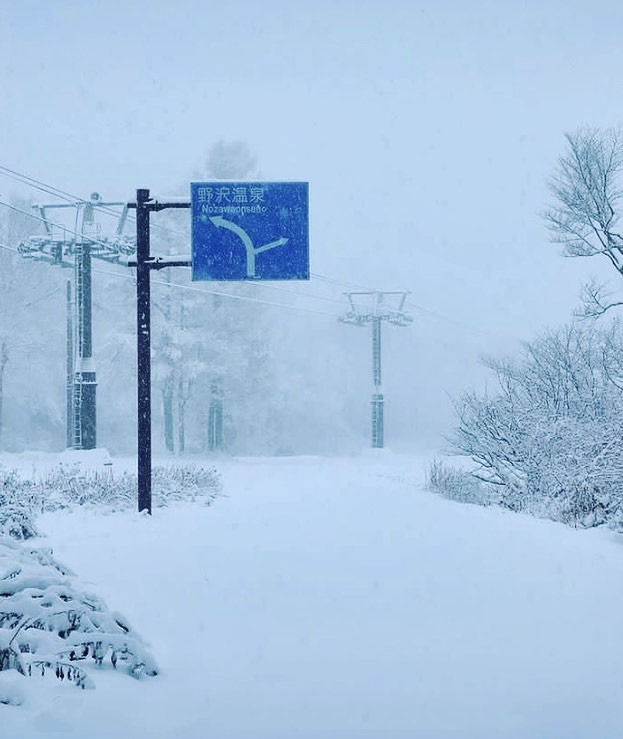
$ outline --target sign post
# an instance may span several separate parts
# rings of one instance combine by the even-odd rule
[[[151,478],[151,363],[150,270],[172,266],[189,266],[189,262],[158,260],[150,256],[150,213],[169,208],[190,208],[188,201],[157,202],[151,198],[149,189],[136,189],[136,202],[128,202],[128,208],[136,210],[136,262],[129,261],[128,265],[136,267],[137,273],[137,427],[138,442],[137,446],[138,500],[138,511],[152,514]]]
[[[309,279],[308,194],[308,184],[301,182],[227,182],[191,183],[191,200],[179,199],[153,200],[148,189],[136,189],[136,202],[129,202],[126,207],[136,210],[136,260],[129,261],[127,265],[137,269],[137,310],[138,510],[152,514],[151,479],[151,379],[150,270],[177,266],[192,267],[193,280],[280,280]],[[169,208],[191,208],[192,260],[154,257],[150,253],[150,214]]]
[[[151,477],[151,380],[150,341],[151,337],[150,326],[150,270],[149,266],[150,250],[150,225],[149,190],[138,188],[136,204],[137,252],[137,270],[136,275],[137,297],[137,385],[138,455],[138,510],[151,513],[151,485],[146,483]]]

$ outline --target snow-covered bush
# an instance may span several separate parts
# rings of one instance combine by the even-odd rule
[[[81,688],[93,687],[93,682],[86,665],[87,661],[101,666],[106,660],[114,667],[124,665],[128,673],[135,677],[158,674],[156,664],[140,638],[121,615],[109,611],[102,600],[80,589],[69,571],[53,559],[51,552],[27,548],[8,539],[0,539],[0,671],[13,669],[24,675],[51,674],[62,680],[66,679]]]
[[[14,539],[21,540],[32,538],[37,536],[38,532],[34,523],[32,511],[30,508],[20,504],[5,504],[0,506],[0,537],[10,537]]]
[[[59,467],[44,479],[34,482],[22,479],[17,472],[0,470],[0,671],[15,670],[24,675],[51,673],[61,680],[66,679],[83,688],[92,686],[92,680],[84,666],[87,661],[100,665],[107,661],[114,667],[123,664],[132,676],[156,675],[156,666],[140,638],[120,615],[109,611],[101,600],[77,587],[70,572],[55,561],[50,552],[29,548],[14,541],[27,539],[37,535],[34,518],[43,511],[89,504],[113,509],[135,507],[137,497],[137,476],[127,473],[116,476],[91,470],[83,471],[76,465],[69,468]],[[153,472],[154,505],[164,506],[175,501],[200,501],[209,505],[221,490],[220,477],[215,469],[174,466],[168,468],[155,468]]]
[[[458,423],[450,439],[452,453],[471,458],[475,465],[469,474],[478,485],[468,483],[462,474],[447,471],[431,471],[431,486],[446,494],[460,497],[478,503],[495,501],[507,508],[557,520],[576,526],[594,526],[619,520],[623,497],[623,447],[620,443],[621,420],[623,416],[623,393],[615,379],[623,345],[616,327],[604,332],[592,326],[573,324],[557,332],[550,333],[525,347],[520,357],[512,361],[488,360],[487,364],[495,373],[499,390],[492,394],[465,393],[455,404]]]
[[[434,460],[429,469],[427,477],[427,486],[431,491],[441,494],[450,499],[459,502],[465,502],[483,505],[490,505],[499,503],[499,496],[495,496],[493,491],[478,480],[467,470],[452,466],[438,460]]]
[[[114,477],[109,473],[91,469],[81,470],[79,465],[72,465],[71,467],[59,466],[36,483],[41,495],[43,510],[53,510],[86,505],[104,505],[112,509],[129,507],[132,500],[136,498],[136,476],[126,473]]]
[[[119,475],[90,469],[82,471],[77,464],[70,467],[60,466],[35,482],[21,478],[16,471],[0,470],[0,534],[18,539],[26,539],[37,534],[34,519],[39,512],[85,505],[101,506],[110,509],[125,509],[135,507],[137,498],[137,475],[125,472]],[[163,507],[174,502],[199,501],[209,505],[220,492],[222,485],[220,476],[216,469],[180,465],[168,467],[155,467],[152,474],[152,490],[154,506]]]
[[[15,470],[7,471],[0,468],[0,536],[9,537],[20,540],[31,538],[38,535],[34,521],[34,510],[37,506],[38,496],[31,482],[22,480]]]
[[[77,465],[70,468],[57,468],[38,484],[44,508],[48,509],[71,507],[77,505],[97,505],[116,509],[136,506],[138,484],[136,474],[125,472],[119,475],[91,470],[82,471]],[[154,506],[163,507],[173,502],[202,500],[208,506],[219,493],[222,487],[219,473],[213,468],[205,468],[190,466],[172,466],[170,467],[155,467],[152,472],[152,493]]]
[[[222,489],[222,483],[220,475],[216,469],[190,466],[175,465],[168,467],[155,467],[152,472],[152,489],[155,506],[165,506],[174,502],[195,501],[208,505],[218,496]]]
[[[89,661],[99,666],[108,661],[114,668],[123,665],[132,676],[156,675],[157,667],[140,639],[121,615],[109,611],[103,601],[77,587],[71,573],[52,558],[51,552],[29,548],[15,539],[24,540],[37,535],[33,519],[42,511],[88,504],[112,509],[135,507],[137,497],[137,476],[126,473],[116,476],[73,466],[69,469],[60,467],[43,479],[35,482],[22,479],[17,472],[0,470],[0,672],[15,670],[23,675],[50,674],[84,688],[94,686],[86,665]],[[220,478],[215,469],[176,467],[153,469],[154,505],[164,506],[174,501],[198,500],[209,505],[222,488]],[[19,696],[2,693],[0,702],[19,702]]]

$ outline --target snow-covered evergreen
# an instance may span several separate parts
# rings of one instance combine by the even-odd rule
[[[101,599],[81,588],[72,573],[53,558],[51,551],[30,548],[3,537],[0,541],[0,671],[13,669],[23,675],[52,675],[61,680],[67,680],[82,688],[94,687],[94,682],[85,665],[89,660],[99,666],[108,661],[113,667],[124,665],[128,673],[135,677],[158,674],[157,666],[142,640],[120,614],[110,611]]]
[[[24,479],[16,470],[0,471],[0,658],[0,671],[13,670],[27,676],[51,674],[62,680],[67,680],[82,688],[93,687],[93,678],[83,665],[90,661],[100,666],[107,661],[114,667],[121,665],[134,677],[157,674],[156,665],[141,639],[122,616],[109,610],[102,600],[81,587],[72,573],[53,558],[51,550],[30,547],[26,541],[37,536],[36,517],[43,512],[85,506],[106,511],[135,507],[137,494],[136,475],[125,473],[116,476],[97,470],[82,470],[78,464],[68,467],[59,465],[43,478],[35,481]],[[161,507],[182,501],[210,504],[220,491],[222,481],[214,468],[173,466],[168,468],[156,467],[153,472],[154,504]]]

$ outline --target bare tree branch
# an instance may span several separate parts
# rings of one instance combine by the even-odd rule
[[[621,191],[619,180],[623,166],[623,148],[618,130],[612,129],[604,131],[585,127],[573,134],[566,134],[567,146],[566,152],[559,158],[557,168],[549,184],[553,197],[553,202],[544,215],[554,242],[563,244],[565,254],[569,256],[582,256],[605,255],[619,273],[623,273],[623,239],[615,229],[618,222]]]
[[[592,280],[584,286],[581,296],[582,300],[582,308],[575,313],[576,317],[583,319],[594,319],[601,316],[613,308],[623,306],[623,301],[616,301],[611,299],[612,291],[608,289],[606,285],[598,283]]]

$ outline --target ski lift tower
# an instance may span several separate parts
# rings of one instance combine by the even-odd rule
[[[63,267],[74,267],[75,323],[71,320],[71,287],[68,283],[68,334],[67,341],[68,363],[67,392],[67,445],[79,449],[93,449],[96,445],[96,375],[92,352],[92,294],[91,263],[92,257],[115,263],[119,262],[122,256],[134,254],[136,250],[135,239],[122,235],[128,210],[125,201],[104,202],[98,192],[93,192],[89,199],[65,203],[38,204],[31,206],[37,211],[45,229],[44,235],[30,237],[19,244],[18,249],[22,257],[46,262]],[[122,206],[120,214],[113,212],[117,219],[116,234],[111,237],[101,236],[101,224],[95,218],[95,209],[112,208]],[[48,214],[51,209],[75,208],[75,220],[73,229],[51,221]]]
[[[385,321],[401,327],[409,325],[414,319],[403,310],[408,292],[393,292],[365,291],[344,293],[349,302],[349,309],[339,320],[343,322],[358,326],[364,326],[370,324],[372,328],[372,368],[373,390],[371,404],[371,447],[376,448],[384,448],[384,396],[382,392],[381,377],[381,323]],[[397,308],[392,308],[385,299],[389,297],[398,303]]]

